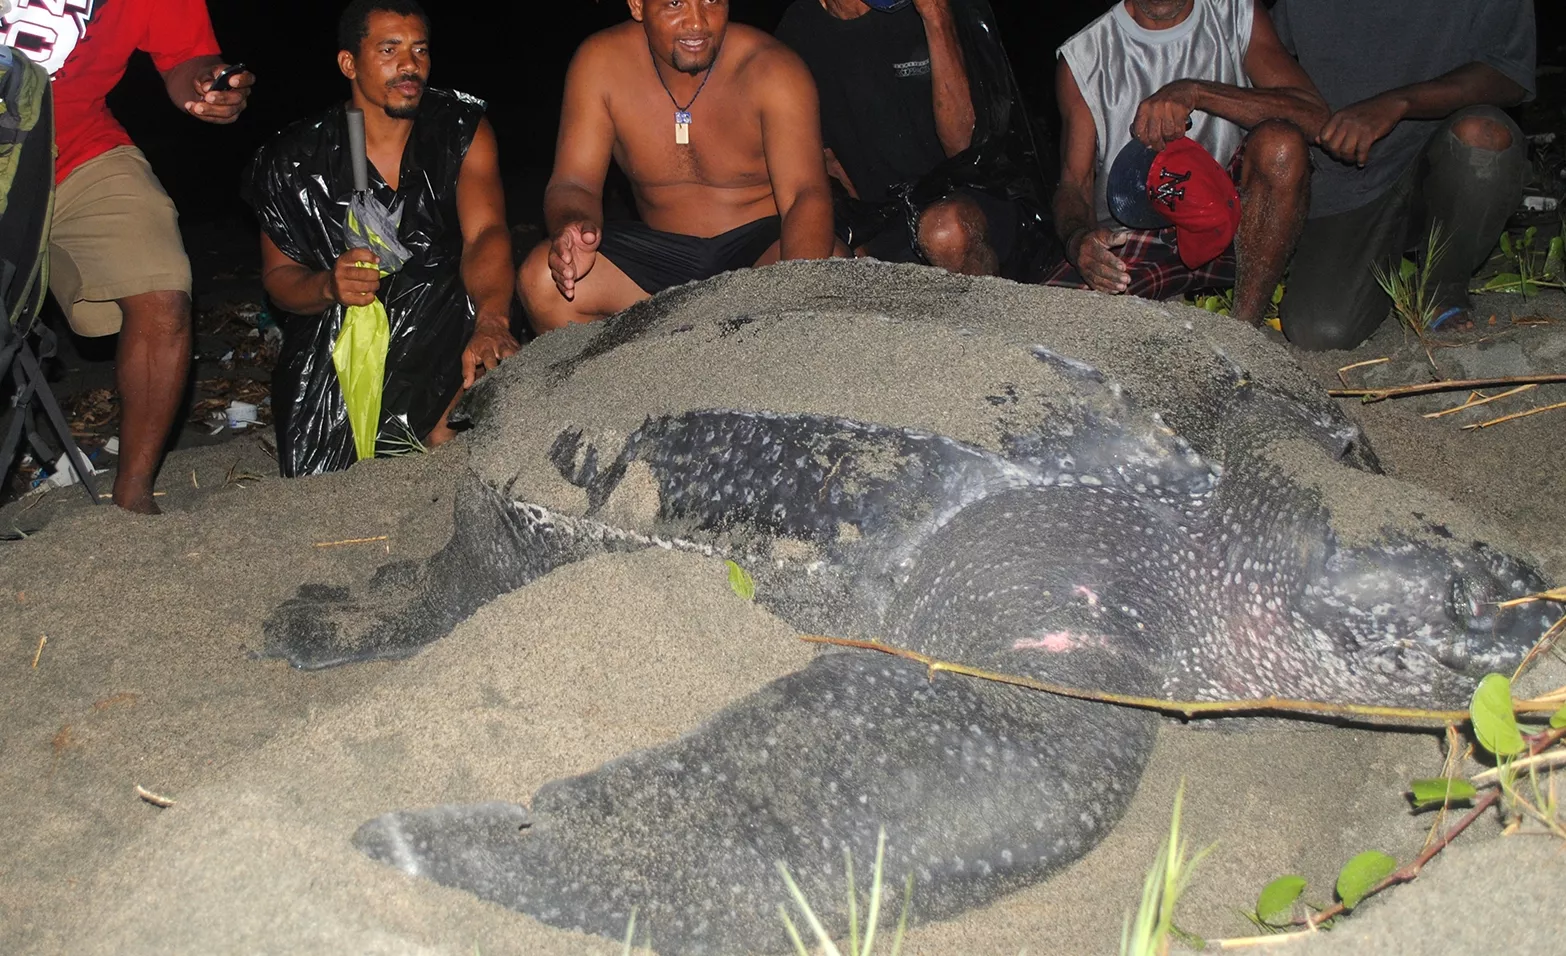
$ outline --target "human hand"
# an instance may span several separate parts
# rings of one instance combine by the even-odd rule
[[[1190,126],[1190,115],[1196,109],[1197,85],[1190,80],[1178,80],[1166,85],[1139,104],[1131,129],[1132,136],[1155,151],[1161,151],[1169,142],[1183,137]]]
[[[1071,263],[1093,290],[1110,294],[1122,294],[1129,288],[1129,272],[1125,262],[1109,250],[1125,245],[1128,235],[1125,231],[1100,228],[1078,230],[1068,241],[1066,252]]]
[[[332,270],[327,273],[327,295],[335,302],[347,306],[364,306],[372,303],[378,292],[380,281],[377,256],[368,249],[352,248],[338,257]]]
[[[519,351],[520,345],[509,332],[509,316],[503,315],[488,316],[479,315],[475,330],[464,351],[462,359],[464,374],[463,388],[468,389],[488,371],[496,368],[501,361]]]
[[[214,124],[224,125],[233,123],[246,107],[251,90],[256,80],[255,75],[247,70],[230,78],[228,90],[211,90],[213,82],[228,65],[219,63],[206,68],[196,75],[193,85],[195,98],[183,104],[186,112],[199,119]]]
[[[576,283],[588,274],[596,263],[596,256],[601,237],[601,227],[588,221],[578,221],[567,224],[552,241],[549,259],[551,274],[558,289],[568,301],[574,300]]]
[[[1404,118],[1406,105],[1401,99],[1383,94],[1345,107],[1332,115],[1319,133],[1316,142],[1333,158],[1362,167],[1368,162],[1370,150],[1375,143],[1386,136]]]

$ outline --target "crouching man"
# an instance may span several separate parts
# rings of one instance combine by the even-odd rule
[[[1062,176],[1052,206],[1067,260],[1048,279],[1049,283],[1163,300],[1202,288],[1234,285],[1234,317],[1259,325],[1300,233],[1309,201],[1310,167],[1308,145],[1327,119],[1327,106],[1304,71],[1283,47],[1258,0],[1123,0],[1059,48],[1057,94],[1063,119]],[[1186,138],[1228,169],[1238,193],[1238,219],[1230,248],[1180,248],[1178,229],[1126,228],[1112,216],[1109,187],[1114,162],[1133,138],[1155,154]],[[1182,192],[1179,182],[1171,182],[1171,196]]]
[[[510,240],[505,223],[496,141],[480,100],[427,87],[430,65],[429,19],[415,0],[353,0],[339,23],[339,67],[351,84],[351,101],[291,126],[256,154],[244,190],[262,225],[263,283],[274,304],[284,312],[284,341],[274,377],[273,400],[282,473],[292,476],[345,468],[357,459],[353,432],[332,354],[348,308],[383,302],[390,321],[376,452],[385,453],[418,442],[435,445],[452,437],[446,416],[463,390],[519,347],[508,329],[513,290]],[[353,182],[345,105],[364,111],[370,193],[401,220],[397,238],[413,255],[400,270],[382,278],[374,252],[350,246],[346,219]]]
[[[806,65],[786,47],[761,31],[728,23],[728,0],[628,0],[632,20],[589,37],[578,50],[567,76],[554,171],[545,195],[544,211],[549,238],[535,249],[519,271],[519,293],[535,328],[540,332],[608,316],[665,288],[735,269],[787,259],[825,258],[834,252],[833,215],[814,85]],[[642,221],[604,222],[602,186],[612,157],[630,180]]]

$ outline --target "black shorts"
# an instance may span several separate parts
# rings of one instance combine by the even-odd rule
[[[781,236],[781,217],[773,216],[754,221],[714,237],[704,238],[656,230],[639,221],[605,222],[599,252],[623,272],[645,292],[654,294],[672,286],[708,278],[727,271],[752,266]]]
[[[965,198],[974,202],[985,216],[988,241],[1004,271],[1016,249],[1021,220],[1018,207],[1012,202],[975,189],[957,189],[941,199]],[[923,257],[914,247],[912,238],[899,218],[862,245],[867,256],[886,262],[924,263]]]

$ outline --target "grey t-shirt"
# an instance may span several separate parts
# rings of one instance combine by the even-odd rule
[[[1526,88],[1529,99],[1535,94],[1536,27],[1532,0],[1279,0],[1270,14],[1283,44],[1294,54],[1334,111],[1392,89],[1429,80],[1472,62],[1484,63]],[[1334,160],[1318,149],[1312,151],[1316,169],[1312,182],[1311,219],[1353,210],[1379,197],[1418,156],[1440,120],[1411,120],[1400,123],[1371,149],[1369,162],[1363,169]]]

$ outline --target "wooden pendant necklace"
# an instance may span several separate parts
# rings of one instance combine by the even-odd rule
[[[680,145],[689,145],[689,136],[692,119],[691,108],[703,90],[715,67],[716,59],[707,69],[700,84],[688,103],[681,107],[665,82],[657,65],[656,57],[654,55],[654,71],[675,109],[675,144]]]

